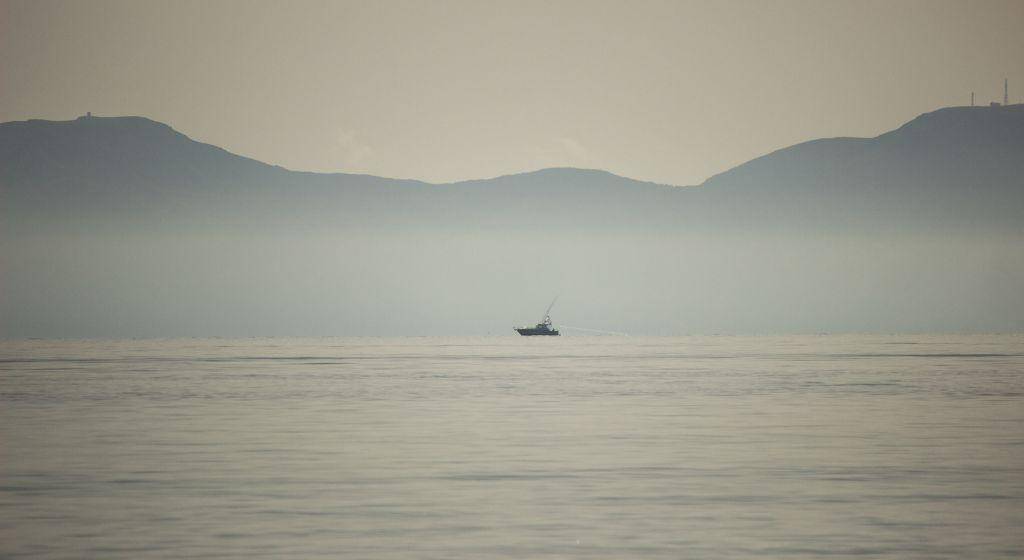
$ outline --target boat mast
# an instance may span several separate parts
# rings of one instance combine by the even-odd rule
[[[556,296],[546,310],[544,314],[544,316],[542,320],[542,323],[548,323],[550,322],[549,315],[550,310],[552,309],[559,296]]]

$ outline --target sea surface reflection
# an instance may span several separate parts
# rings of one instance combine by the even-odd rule
[[[1024,335],[849,336],[629,338],[625,337],[216,339],[0,342],[0,556],[7,558],[466,558],[996,558],[1024,556]]]

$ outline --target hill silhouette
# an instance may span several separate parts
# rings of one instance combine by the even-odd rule
[[[0,124],[0,184],[9,209],[34,220],[61,219],[71,215],[80,220],[132,219],[155,214],[169,220],[243,223],[258,227],[287,223],[409,227],[591,227],[793,228],[1015,227],[1024,216],[1024,104],[1005,107],[956,107],[925,114],[895,130],[874,138],[837,138],[811,141],[768,154],[713,177],[698,187],[672,187],[633,180],[596,170],[560,168],[450,184],[435,184],[344,173],[324,174],[292,171],[258,162],[191,139],[163,124],[139,117],[83,117],[73,121],[25,121]]]
[[[1024,215],[1024,104],[1001,107],[954,107],[923,114],[897,129],[874,138],[838,138],[815,140],[773,152],[708,179],[703,185],[717,201],[729,202],[730,210],[747,219],[793,220],[802,224],[869,224],[891,228],[918,226],[941,227],[955,225],[1014,227]]]
[[[651,184],[596,170],[557,168],[445,185],[343,173],[325,174],[294,171],[252,160],[193,140],[166,125],[138,117],[92,117],[60,122],[35,120],[0,125],[0,336],[147,336],[512,334],[511,325],[529,323],[555,294],[562,294],[555,322],[602,330],[641,334],[875,331],[1024,331],[1024,105],[1002,107],[959,107],[930,112],[880,137],[820,139],[775,151],[689,187]]]

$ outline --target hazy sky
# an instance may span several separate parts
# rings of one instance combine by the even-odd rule
[[[192,137],[264,161],[302,170],[359,172],[436,181],[478,178],[559,165],[602,168],[633,178],[689,185],[758,155],[802,140],[837,135],[871,136],[890,129],[923,112],[947,105],[968,104],[972,89],[981,103],[1001,98],[1003,76],[1010,78],[1011,101],[1021,102],[1024,89],[1024,1],[948,2],[767,2],[53,2],[0,0],[0,122],[30,118],[68,119],[88,111],[104,115],[141,115],[165,122]]]

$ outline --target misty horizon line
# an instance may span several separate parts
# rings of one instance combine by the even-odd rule
[[[795,330],[771,332],[709,332],[665,333],[652,334],[648,332],[609,334],[562,334],[561,337],[578,338],[770,338],[795,337],[888,337],[911,336],[950,336],[973,337],[996,336],[1024,336],[1024,330],[910,330],[894,331],[842,330],[821,332]],[[499,333],[475,334],[287,334],[221,335],[211,334],[152,336],[50,336],[0,336],[0,341],[16,342],[39,341],[110,341],[114,342],[135,341],[216,340],[246,340],[331,339],[398,339],[421,338],[522,338],[512,330],[512,334]],[[578,330],[555,323],[555,327],[561,329]]]
[[[293,173],[320,175],[342,175],[358,177],[369,177],[399,181],[414,182],[429,186],[445,186],[488,181],[505,178],[535,174],[549,171],[568,170],[601,173],[620,178],[662,187],[691,188],[703,186],[709,181],[719,175],[747,163],[792,147],[821,140],[840,139],[868,139],[877,138],[923,116],[943,110],[954,109],[994,110],[1022,105],[1024,103],[1008,103],[1010,104],[957,105],[942,107],[921,113],[898,126],[874,136],[839,136],[812,138],[765,152],[731,167],[710,175],[699,183],[686,185],[640,179],[620,174],[610,170],[598,167],[579,167],[571,165],[560,165],[530,169],[516,172],[457,180],[436,182],[415,178],[407,178],[343,171],[314,171],[290,168],[279,164],[269,163],[253,157],[234,152],[218,145],[199,140],[179,130],[170,124],[144,115],[96,115],[90,111],[71,119],[30,118],[3,122],[0,125],[35,122],[70,123],[86,119],[142,119],[168,128],[172,131],[183,136],[191,141],[221,150],[233,156],[246,159]]]

